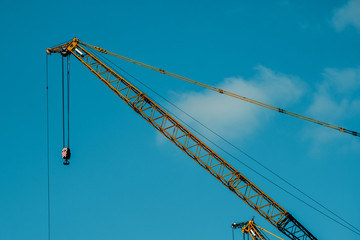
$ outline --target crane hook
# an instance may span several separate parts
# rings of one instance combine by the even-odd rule
[[[68,160],[70,159],[71,155],[70,148],[66,147],[65,146],[62,150],[62,158],[66,160],[62,163],[65,165],[69,165],[69,161]]]

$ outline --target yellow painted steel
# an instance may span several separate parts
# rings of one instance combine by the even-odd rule
[[[254,226],[255,226],[260,229],[278,238],[279,239],[284,240],[284,239],[274,234],[263,228],[259,226],[257,226],[254,222]]]
[[[60,53],[64,55],[71,53],[131,108],[161,133],[202,167],[235,194],[279,230],[292,239],[314,240],[317,239],[289,213],[278,204],[217,154],[183,126],[153,101],[137,88],[106,65],[83,47],[84,43],[75,38],[71,42],[52,48],[47,49],[47,54],[56,53]]]
[[[241,228],[241,231],[244,233],[249,234],[252,240],[269,240],[268,236],[267,238],[262,232],[258,230],[260,229],[266,232],[279,239],[284,240],[284,239],[274,234],[263,228],[256,225],[253,220],[251,220],[247,222],[246,225]]]
[[[80,41],[83,45],[95,50],[121,59],[126,61],[158,72],[190,83],[203,87],[210,90],[215,91],[221,94],[227,95],[253,104],[273,110],[282,113],[298,118],[320,125],[346,133],[356,136],[360,136],[358,132],[350,130],[340,127],[321,121],[292,112],[284,109],[272,106],[268,104],[257,101],[240,95],[218,88],[211,86],[207,84],[196,81],[186,77],[181,76],[147,64],[138,61],[106,50]]]
[[[251,238],[253,240],[269,240],[268,238],[261,233],[254,223],[254,222],[255,221],[251,220],[243,227],[241,228],[242,232],[248,234]]]

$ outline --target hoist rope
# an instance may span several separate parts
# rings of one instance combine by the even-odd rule
[[[65,98],[64,93],[65,95],[64,91],[65,93],[64,86],[65,82],[64,75],[64,58],[62,55],[62,121],[63,127],[62,125],[63,135],[63,149],[65,146]]]
[[[121,59],[126,61],[160,73],[191,83],[213,91],[251,103],[263,107],[282,113],[295,117],[320,125],[337,130],[341,132],[347,133],[356,136],[360,137],[360,133],[355,131],[350,130],[340,127],[321,121],[308,117],[299,114],[280,108],[245,97],[222,89],[185,77],[170,72],[138,61],[103,49],[80,41],[81,44],[102,53],[110,55]]]
[[[69,149],[70,147],[70,119],[69,121],[70,115],[70,56],[72,55],[68,55],[67,58],[67,119],[68,127],[67,125],[68,134],[67,132],[68,138],[68,144],[67,142]]]
[[[68,146],[66,147],[70,148],[70,119],[69,115],[70,111],[70,55],[69,55],[65,57],[63,55],[62,60],[62,110],[63,130],[63,147]],[[64,63],[64,58],[66,58],[66,70],[65,70]],[[66,96],[66,101],[67,103],[65,104],[65,94]],[[67,146],[66,143],[66,134],[67,136]],[[66,80],[65,77],[65,72],[66,71]],[[66,109],[65,111],[65,106],[66,104]],[[64,119],[67,117],[67,120]],[[67,122],[67,126],[66,124],[65,122]]]
[[[47,208],[48,214],[48,239],[50,240],[50,195],[50,165],[49,146],[49,100],[48,81],[48,54],[46,54],[46,136],[47,134],[46,138],[47,158],[47,180],[48,206],[48,210]]]
[[[329,215],[313,206],[274,182],[259,172],[242,161],[238,158],[221,147],[195,129],[189,125],[166,108],[154,100],[154,102],[175,117],[181,122],[188,127],[208,141],[234,159],[264,179],[278,188],[296,199],[319,213],[342,226],[353,232],[358,235],[360,235],[360,230],[339,216],[317,201],[307,194],[302,191],[298,188],[265,166],[245,152],[209,128],[193,117],[171,102],[141,81],[105,57],[100,56],[90,49],[89,49],[93,54],[103,61],[107,61],[112,65],[125,73],[145,87],[177,109],[191,118],[223,140],[242,153],[247,157],[254,161],[267,170],[279,178],[299,192],[307,197],[314,202],[340,219],[345,223],[357,230],[357,231],[354,230],[330,216]]]

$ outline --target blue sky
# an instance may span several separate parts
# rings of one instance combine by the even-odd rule
[[[1,127],[2,165],[0,169],[0,239],[47,239],[47,173],[46,138],[45,49],[76,37],[83,41],[172,72],[295,112],[356,131],[360,131],[360,1],[224,1],[105,1],[35,1],[1,2],[2,50],[1,62],[2,74],[0,99],[2,108]],[[49,59],[51,240],[78,239],[231,239],[231,223],[249,220],[254,216],[257,224],[281,236],[279,232],[183,153],[161,136],[110,91],[75,59],[71,57],[71,149],[73,153],[70,166],[63,166],[61,158],[62,139],[61,106],[61,56],[52,54]],[[124,62],[114,60],[120,66],[259,161],[338,214],[356,227],[360,229],[360,185],[359,170],[360,142],[358,138],[234,100]],[[225,159],[293,215],[319,239],[360,239],[357,235],[316,212],[278,189],[218,149],[213,148]],[[253,162],[218,139],[147,90],[135,82],[145,92],[216,143],[291,192],[297,193]]]

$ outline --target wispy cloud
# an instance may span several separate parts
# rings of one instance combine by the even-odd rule
[[[322,117],[326,117],[335,120],[345,119],[359,113],[360,113],[360,108],[358,108],[360,99],[358,95],[358,92],[360,88],[360,66],[359,68],[337,69],[331,68],[325,69],[323,75],[324,77],[322,82],[316,86],[312,104],[309,108],[308,113]]]
[[[264,123],[268,118],[272,116],[271,112],[267,111],[249,103],[243,102],[239,100],[213,92],[206,90],[195,92],[182,93],[175,96],[175,103],[186,112],[197,119],[216,132],[227,138],[245,137],[252,133],[261,126],[260,123]],[[303,94],[305,87],[304,83],[297,77],[277,72],[263,66],[258,66],[256,69],[257,73],[250,79],[245,79],[241,77],[237,77],[227,78],[216,87],[226,90],[260,101],[277,106],[285,107],[297,101]],[[191,123],[196,125],[196,122],[184,115],[180,117],[186,119]]]
[[[227,78],[216,87],[278,107],[293,109],[292,104],[299,104],[305,93],[308,99],[302,103],[308,103],[305,107],[307,111],[300,113],[319,120],[355,131],[359,131],[360,129],[353,129],[359,125],[354,126],[354,119],[360,119],[360,67],[343,69],[328,68],[323,71],[323,78],[312,90],[299,77],[274,71],[263,66],[257,66],[255,75],[249,78],[237,77]],[[217,133],[228,139],[244,140],[266,126],[270,119],[277,113],[209,90],[202,90],[195,92],[173,93],[172,101],[183,110]],[[349,136],[330,129],[309,123],[304,129],[299,129],[304,141],[309,143],[311,153],[318,153],[323,154],[326,149],[335,147],[342,152],[350,152],[360,150],[360,144],[356,137],[349,141]],[[195,121],[184,114],[177,112],[178,116],[209,137],[208,132]],[[157,143],[163,143],[163,137],[158,136]],[[346,125],[348,122],[351,126]]]
[[[360,118],[360,98],[359,94],[360,86],[360,67],[357,68],[341,69],[328,68],[323,72],[323,81],[317,85],[313,97],[312,103],[308,109],[308,115],[315,116],[319,119],[326,119],[326,122],[337,125],[351,120]],[[330,131],[326,128],[310,127],[305,132],[305,137],[312,140],[314,144],[314,148],[321,148],[322,144],[331,142],[335,139],[340,139],[338,133],[334,131]],[[360,144],[352,143],[358,147],[360,147]],[[352,130],[357,131],[360,129],[349,129]],[[340,126],[345,128],[348,126]]]
[[[333,24],[335,28],[339,31],[343,30],[343,29],[349,25],[351,25],[360,30],[360,0],[350,0],[349,2],[339,9],[336,10],[333,17]]]

